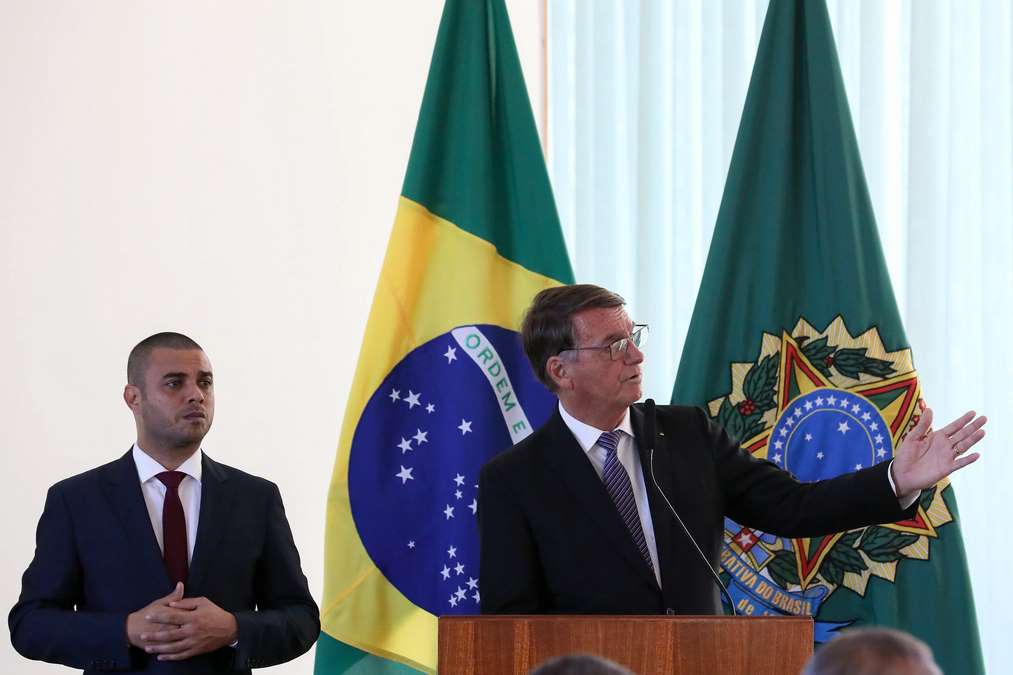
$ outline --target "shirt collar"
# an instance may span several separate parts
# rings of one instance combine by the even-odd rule
[[[159,473],[166,471],[164,467],[149,455],[135,443],[132,449],[132,454],[137,470],[140,482],[144,483],[150,480]],[[202,450],[199,449],[176,469],[181,472],[200,482],[202,475]]]
[[[599,436],[613,429],[602,430],[587,424],[575,418],[564,407],[560,401],[558,407],[563,421],[574,435],[582,449],[586,453],[596,446]],[[627,408],[622,420],[615,428],[624,432],[632,438],[633,433],[629,408]]]

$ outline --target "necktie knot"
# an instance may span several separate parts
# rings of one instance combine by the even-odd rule
[[[166,471],[158,474],[156,476],[169,490],[176,490],[187,474],[179,471]]]
[[[621,438],[623,432],[617,429],[612,431],[603,433],[600,436],[597,443],[609,453],[613,453],[617,451],[619,441]]]

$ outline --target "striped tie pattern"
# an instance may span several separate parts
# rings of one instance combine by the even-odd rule
[[[619,429],[601,434],[597,444],[606,450],[602,479],[641,555],[653,573],[654,569],[643,531],[628,472],[618,459],[617,453],[618,443],[623,432]]]

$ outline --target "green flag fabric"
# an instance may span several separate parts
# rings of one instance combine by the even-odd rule
[[[573,280],[504,0],[447,0],[444,9],[398,209],[366,329],[338,443],[327,508],[324,593],[321,608],[322,632],[316,654],[315,675],[342,673],[389,674],[437,670],[437,616],[479,613],[477,502],[478,472],[484,462],[530,433],[551,416],[556,400],[536,379],[525,359],[517,331],[524,310],[539,290]]]
[[[824,0],[771,0],[763,31],[708,258],[673,392],[673,403],[700,405],[751,453],[774,462],[804,480],[818,480],[890,460],[901,439],[919,418],[922,405],[920,385],[887,274]],[[915,518],[812,539],[784,539],[727,520],[721,571],[740,615],[813,614],[819,643],[847,625],[884,625],[906,630],[929,643],[946,673],[981,674],[983,670],[974,606],[952,488],[947,480],[922,494]]]

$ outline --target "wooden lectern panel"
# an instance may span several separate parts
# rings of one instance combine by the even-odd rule
[[[799,672],[813,651],[813,623],[811,617],[622,616],[465,616],[439,618],[438,674],[443,675],[471,674],[488,675],[523,675],[536,665],[556,656],[578,652],[590,653],[606,657],[623,665],[639,675],[792,675]]]

